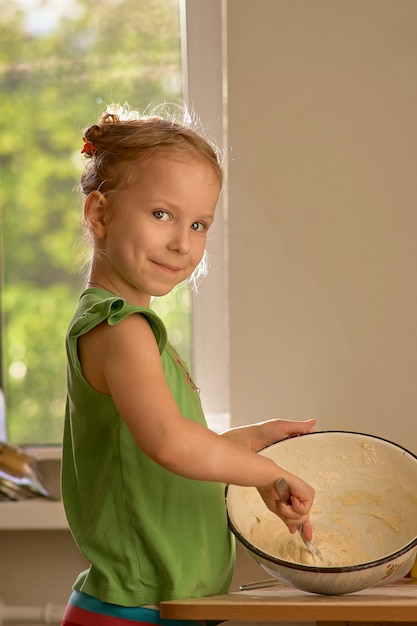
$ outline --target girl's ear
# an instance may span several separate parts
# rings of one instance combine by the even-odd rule
[[[90,193],[87,198],[84,205],[84,219],[85,223],[96,238],[101,239],[106,235],[107,224],[108,218],[106,204],[107,206],[107,199],[100,191],[96,190]]]

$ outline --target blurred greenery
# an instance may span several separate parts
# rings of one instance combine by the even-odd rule
[[[83,275],[77,268],[84,253],[81,235],[81,201],[76,190],[82,166],[81,149],[82,129],[95,121],[106,105],[113,102],[127,103],[141,110],[164,101],[178,102],[182,96],[178,0],[60,0],[0,0],[0,137],[0,181],[3,240],[2,296],[4,385],[6,398],[8,437],[11,442],[22,444],[53,444],[61,441],[65,400],[65,333],[83,285]],[[190,295],[185,287],[154,304],[168,326],[170,337],[179,352],[189,361]]]

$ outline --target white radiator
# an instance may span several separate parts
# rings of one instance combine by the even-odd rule
[[[61,624],[62,618],[65,610],[65,606],[56,605],[49,603],[44,606],[7,606],[0,599],[0,626],[11,624],[15,626],[24,626],[28,624],[54,624]]]

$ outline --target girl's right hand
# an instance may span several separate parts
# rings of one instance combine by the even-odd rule
[[[290,492],[290,502],[286,503],[281,500],[274,483],[264,488],[257,488],[268,509],[281,518],[287,526],[292,534],[296,532],[299,527],[303,526],[303,533],[307,541],[312,539],[312,528],[309,519],[309,514],[314,498],[314,490],[311,486],[295,475],[285,472],[285,476]]]

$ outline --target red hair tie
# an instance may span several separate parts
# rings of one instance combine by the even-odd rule
[[[81,149],[81,154],[85,154],[91,157],[94,156],[95,153],[97,149],[96,148],[93,144],[86,139],[86,137],[83,137],[83,139],[84,145],[82,151]]]

